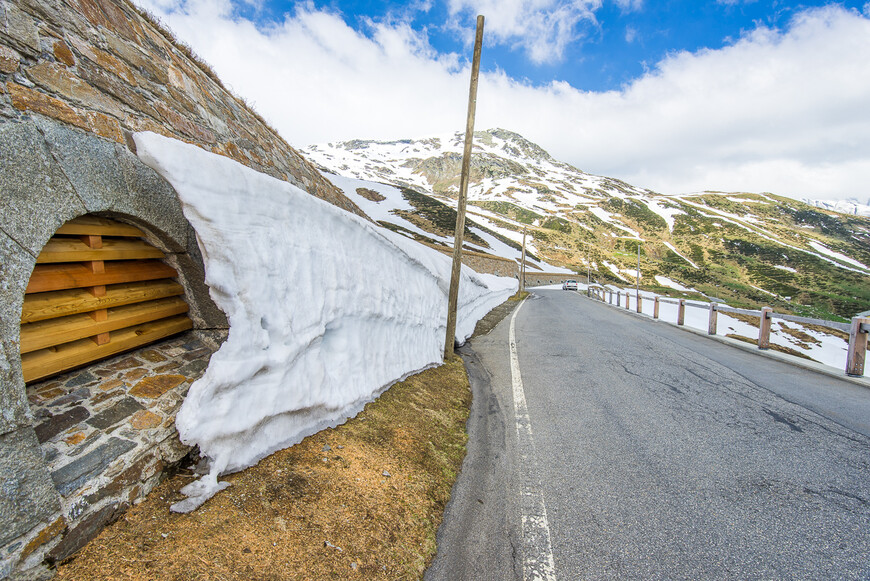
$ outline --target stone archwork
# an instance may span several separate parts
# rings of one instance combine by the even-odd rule
[[[16,492],[14,496],[0,498],[0,577],[36,575],[45,562],[59,561],[74,553],[127,506],[157,485],[164,467],[181,459],[189,450],[178,439],[173,420],[191,383],[203,373],[211,354],[227,336],[227,319],[209,298],[200,251],[173,188],[124,146],[44,117],[36,116],[0,124],[0,312],[0,485],[0,490]],[[189,331],[170,339],[104,360],[27,386],[20,353],[32,347],[33,334],[21,328],[28,285],[41,255],[57,247],[56,232],[82,221],[83,216],[96,216],[104,223],[122,223],[136,230],[135,252],[160,254],[187,309]],[[97,256],[82,255],[84,262],[97,262]],[[71,237],[95,235],[73,232]]]

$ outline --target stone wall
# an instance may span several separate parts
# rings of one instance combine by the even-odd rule
[[[207,67],[198,63],[184,47],[171,41],[171,37],[125,0],[0,0],[0,116],[14,120],[30,113],[42,114],[120,144],[125,142],[125,132],[152,131],[199,145],[203,148],[231,158],[257,170],[292,183],[329,202],[365,217],[361,211],[246,105],[227,91]]]
[[[149,130],[192,143],[299,186],[314,195],[360,215],[359,209],[228,91],[187,52],[124,0],[0,0],[0,492],[0,578],[40,578],[50,573],[45,564],[69,556],[158,482],[162,468],[186,454],[174,428],[174,415],[192,381],[197,378],[226,333],[227,320],[207,294],[202,261],[193,230],[183,216],[175,191],[131,152],[130,132]],[[27,387],[21,373],[19,330],[24,291],[42,247],[62,224],[84,214],[100,215],[138,226],[178,272],[195,330],[180,337]]]

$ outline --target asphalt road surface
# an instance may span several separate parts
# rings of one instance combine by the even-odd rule
[[[463,351],[474,389],[469,452],[438,535],[439,553],[426,575],[427,580],[592,579],[870,579],[870,389],[765,358],[659,322],[649,321],[567,291],[536,291],[518,310]],[[510,320],[515,324],[515,368],[511,371]]]

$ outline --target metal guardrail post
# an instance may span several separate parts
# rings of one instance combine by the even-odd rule
[[[685,321],[685,299],[679,299],[678,311],[677,320],[677,326],[683,326]]]
[[[771,319],[772,307],[764,307],[761,309],[758,342],[758,349],[769,349],[770,345],[770,337],[772,317]]]
[[[653,314],[653,318],[658,320],[659,316],[659,308],[660,304],[658,296],[655,296],[654,301]]]
[[[715,302],[711,302],[709,306],[708,335],[716,335],[717,333],[718,311]]]
[[[868,325],[870,325],[870,318],[860,317],[854,317],[852,319],[849,343],[847,355],[846,374],[854,376],[863,376],[865,360],[868,343]]]

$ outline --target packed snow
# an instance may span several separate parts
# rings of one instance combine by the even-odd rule
[[[242,469],[324,427],[341,423],[393,382],[442,361],[451,258],[313,197],[296,187],[189,144],[150,133],[135,134],[138,156],[166,179],[177,190],[185,215],[194,229],[204,259],[207,283],[213,300],[226,314],[230,324],[228,338],[213,356],[203,376],[192,385],[175,421],[181,438],[210,458],[210,473],[181,490],[189,497],[171,507],[183,513],[194,509],[228,484],[217,480],[220,474]],[[516,291],[517,280],[479,274],[462,266],[456,340],[463,343],[481,317]]]

